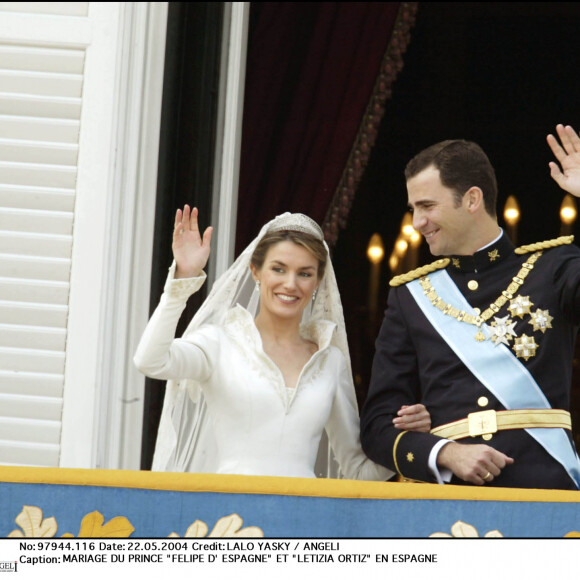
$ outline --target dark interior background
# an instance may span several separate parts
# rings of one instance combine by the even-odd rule
[[[171,243],[175,211],[186,203],[198,207],[200,212],[200,225],[204,228],[211,223],[211,216],[215,136],[218,101],[221,36],[223,17],[223,2],[169,2],[158,171],[157,193],[150,301],[150,315],[158,304],[172,259]],[[165,382],[146,378],[141,463],[141,469],[150,469],[165,392]],[[205,297],[207,288],[205,286],[190,299],[178,327],[178,335],[182,333],[186,325]]]
[[[563,194],[549,177],[548,162],[552,156],[544,138],[560,122],[580,128],[578,97],[580,3],[514,3],[508,2],[420,3],[403,70],[396,81],[366,172],[356,194],[347,228],[341,232],[332,254],[343,301],[359,401],[360,405],[365,400],[377,329],[369,320],[368,301],[369,264],[366,258],[366,247],[373,232],[381,233],[389,257],[407,204],[403,172],[406,162],[422,148],[444,139],[463,138],[478,142],[489,155],[498,176],[500,224],[503,206],[509,194],[517,196],[522,214],[518,232],[518,243],[522,244],[556,237],[561,233],[558,214]],[[151,308],[156,306],[170,261],[170,236],[174,209],[187,201],[200,205],[209,216],[213,133],[223,3],[194,3],[170,2],[164,96]],[[143,470],[150,467],[164,387],[154,381],[147,381],[142,464]],[[385,261],[382,266],[378,310],[384,309],[391,274]],[[580,427],[580,378],[575,371],[573,390],[573,422]],[[423,244],[420,264],[432,260]]]

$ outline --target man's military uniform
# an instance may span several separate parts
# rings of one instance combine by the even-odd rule
[[[361,415],[361,440],[365,451],[371,459],[396,471],[405,478],[427,482],[435,481],[427,465],[430,451],[442,436],[466,444],[487,444],[515,459],[489,485],[510,487],[578,489],[569,472],[524,429],[544,424],[541,429],[563,428],[563,441],[575,451],[568,415],[574,343],[580,316],[580,252],[570,237],[516,249],[504,233],[495,243],[471,256],[451,257],[392,280],[386,313],[377,341],[368,396]],[[506,410],[504,398],[490,391],[461,357],[442,337],[427,317],[432,315],[428,308],[437,309],[450,324],[462,325],[472,331],[473,343],[468,338],[463,341],[468,352],[487,342],[509,354],[528,371],[540,395],[554,411],[519,412],[521,416],[515,421],[512,413],[493,413]],[[402,432],[391,424],[399,407],[422,402],[431,415],[432,433]],[[446,272],[466,300],[475,310],[475,315],[468,316],[438,296],[438,287],[425,270]],[[431,302],[421,310],[409,287],[411,279],[417,281]],[[480,411],[492,411],[491,426],[472,429],[470,414],[483,426],[489,416]],[[466,483],[453,475],[451,483]]]

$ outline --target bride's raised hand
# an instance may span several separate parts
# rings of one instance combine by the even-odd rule
[[[183,210],[179,209],[176,212],[173,236],[172,250],[176,265],[175,278],[188,278],[200,275],[208,260],[210,252],[210,245],[213,229],[210,225],[201,236],[198,224],[198,211],[195,207],[191,209],[188,205],[185,205]]]

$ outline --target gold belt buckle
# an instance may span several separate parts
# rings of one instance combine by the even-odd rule
[[[497,433],[497,427],[496,410],[486,410],[468,414],[467,418],[468,420],[469,433],[471,437],[475,437],[486,434]]]

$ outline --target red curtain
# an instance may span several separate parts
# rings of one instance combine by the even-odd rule
[[[390,95],[390,86],[402,66],[401,56],[408,40],[408,33],[417,3],[373,2],[364,3],[336,2],[305,3],[299,2],[251,2],[240,175],[236,252],[240,252],[256,234],[263,223],[285,211],[306,213],[326,227],[327,238],[334,242],[340,222],[346,219],[350,202],[381,119],[385,100]]]

